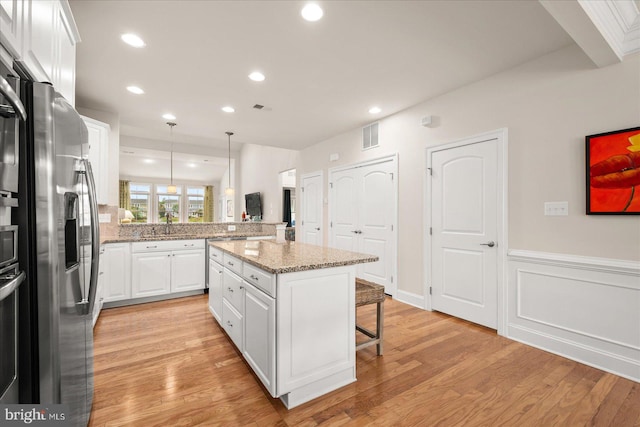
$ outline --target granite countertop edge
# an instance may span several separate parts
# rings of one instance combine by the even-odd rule
[[[245,255],[216,244],[217,243],[228,243],[226,242],[211,242],[210,245],[241,260],[272,274],[282,274],[321,269],[338,267],[378,261],[379,257],[373,255],[351,252],[340,250],[335,250],[359,256],[358,258],[351,258],[343,260],[335,260],[323,262],[318,262],[312,261],[303,263],[299,262],[294,265],[289,265],[278,267],[262,263],[254,257]],[[292,244],[288,242],[283,245]],[[300,245],[299,242],[294,244]],[[273,244],[278,246],[278,243]]]
[[[160,234],[153,236],[136,237],[132,236],[111,236],[100,238],[100,244],[115,243],[144,242],[155,241],[188,240],[215,239],[258,237],[273,237],[273,233],[257,232],[224,232],[220,233],[209,233],[193,235],[182,235],[178,234],[172,235],[168,235]]]

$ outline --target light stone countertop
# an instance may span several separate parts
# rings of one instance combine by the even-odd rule
[[[210,246],[220,249],[248,263],[274,274],[278,274],[358,264],[378,261],[378,256],[365,254],[291,241],[280,243],[270,240],[236,240],[234,241],[227,241],[209,242]]]
[[[240,239],[250,237],[270,237],[275,235],[273,233],[265,232],[245,232],[238,231],[234,232],[205,233],[191,234],[168,234],[159,233],[155,235],[146,235],[138,237],[132,236],[106,236],[100,239],[100,244],[109,243],[143,242],[152,241],[175,240],[209,239],[227,239],[225,238]]]

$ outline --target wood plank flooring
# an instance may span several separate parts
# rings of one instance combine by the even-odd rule
[[[357,382],[294,409],[287,411],[280,401],[269,396],[208,311],[206,295],[140,305],[103,310],[95,329],[95,392],[90,426],[344,426],[613,426],[617,427],[640,426],[640,384],[501,337],[493,331],[440,313],[423,311],[388,298],[385,304],[384,356],[377,357],[373,346],[357,352]],[[375,304],[358,308],[358,322],[373,327],[375,323]]]

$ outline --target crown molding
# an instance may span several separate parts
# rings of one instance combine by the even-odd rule
[[[617,55],[622,59],[627,55],[640,52],[640,12],[634,1],[630,0],[607,0],[603,1],[583,0],[578,0],[579,4]]]

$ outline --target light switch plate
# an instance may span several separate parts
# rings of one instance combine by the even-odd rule
[[[107,213],[103,213],[105,214],[99,214],[99,223],[110,223],[111,221],[111,214]]]
[[[544,212],[545,216],[568,216],[568,201],[562,201],[560,202],[544,202]]]

